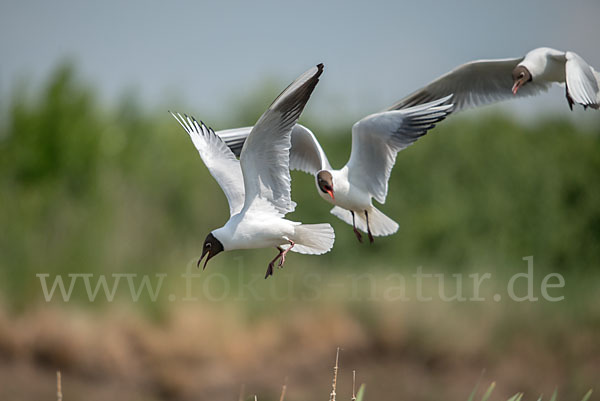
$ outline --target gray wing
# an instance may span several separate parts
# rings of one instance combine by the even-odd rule
[[[250,127],[245,127],[230,129],[216,131],[216,135],[218,135],[227,145],[234,154],[239,158],[241,154],[242,148],[245,142],[253,127],[249,126]]]
[[[399,151],[409,146],[435,126],[437,122],[442,121],[452,110],[453,105],[449,103],[451,96],[433,102],[400,110],[382,112],[368,116],[354,124],[352,131],[352,147],[350,159],[347,164],[349,182],[368,192],[380,203],[384,203],[387,195],[389,177]]]
[[[261,200],[255,204],[263,209],[266,200],[275,209],[278,214],[283,215],[294,210],[295,205],[291,200],[291,194],[289,166],[291,139],[291,132],[318,82],[324,66],[320,63],[303,74],[282,92],[260,118],[249,134],[242,148],[240,159],[244,181],[245,192],[244,209],[249,209],[256,200]]]
[[[171,113],[189,135],[192,141],[209,171],[222,189],[228,201],[230,210],[230,217],[237,213],[241,210],[244,203],[245,194],[243,177],[239,162],[224,142],[215,134],[213,130],[205,126],[202,122],[198,123],[195,118]]]
[[[330,169],[331,166],[323,149],[313,133],[307,128],[297,123],[293,128],[291,134],[291,144],[289,165],[291,170],[296,170],[315,175],[318,171],[325,169]],[[238,157],[245,141],[250,132],[252,127],[239,128],[217,131],[216,133]]]
[[[412,93],[393,105],[386,110],[398,110],[433,101],[453,94],[454,112],[468,108],[476,107],[516,97],[511,90],[513,82],[512,77],[512,71],[524,58],[514,58],[513,59],[479,60],[466,63],[443,75],[422,88]],[[530,82],[519,90],[516,96],[522,97],[535,95],[550,88],[550,84],[545,82],[540,83]]]

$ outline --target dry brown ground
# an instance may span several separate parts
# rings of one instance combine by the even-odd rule
[[[282,383],[287,379],[287,400],[327,399],[330,390],[332,366],[336,347],[341,346],[338,399],[350,399],[351,373],[356,368],[358,381],[367,383],[367,400],[465,400],[483,371],[483,384],[496,381],[495,400],[523,390],[527,399],[536,399],[540,392],[549,395],[557,386],[562,399],[581,399],[583,393],[600,382],[600,328],[589,324],[574,328],[567,317],[558,317],[552,322],[540,323],[530,318],[527,311],[515,317],[514,311],[492,305],[484,311],[457,312],[452,304],[423,308],[413,305],[382,307],[357,311],[348,306],[297,307],[263,313],[249,318],[237,307],[229,305],[209,306],[175,304],[160,322],[153,322],[124,307],[112,307],[103,311],[79,310],[45,306],[13,316],[0,313],[0,400],[31,400],[54,399],[57,369],[62,371],[64,400],[237,400],[242,384],[247,395],[258,394],[260,400],[278,399]]]

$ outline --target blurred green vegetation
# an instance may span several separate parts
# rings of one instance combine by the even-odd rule
[[[229,217],[225,197],[202,163],[188,137],[166,111],[147,111],[135,97],[127,97],[111,110],[100,105],[92,87],[79,80],[73,66],[58,67],[42,88],[15,88],[11,100],[1,102],[5,119],[0,128],[0,190],[3,196],[0,211],[0,289],[9,304],[22,306],[41,297],[35,273],[138,272],[164,272],[184,265],[199,255],[202,241],[209,231],[222,225]],[[294,255],[288,260],[285,274],[302,274],[301,266],[316,266],[340,272],[349,269],[386,269],[399,271],[419,265],[428,265],[444,271],[461,271],[486,266],[523,271],[523,256],[535,255],[536,268],[587,277],[597,270],[600,252],[600,123],[588,129],[553,115],[534,125],[524,125],[506,116],[485,114],[481,117],[453,116],[399,155],[391,178],[388,202],[380,208],[400,224],[400,231],[392,237],[378,238],[374,245],[358,245],[350,227],[329,214],[330,207],[315,192],[313,177],[294,172],[292,198],[300,205],[290,218],[308,223],[331,222],[337,232],[334,251],[320,257]],[[216,129],[252,124],[277,92],[277,88],[239,101],[228,121],[208,121],[199,109],[180,110],[202,119]],[[337,128],[321,127],[307,116],[300,120],[315,131],[334,166],[339,167],[345,163],[350,153],[350,120]],[[263,272],[273,250],[243,251],[247,268]],[[208,265],[213,270],[236,264],[240,252],[222,254]]]

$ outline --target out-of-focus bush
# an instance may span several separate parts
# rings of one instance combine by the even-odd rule
[[[7,117],[0,133],[0,190],[3,196],[0,211],[0,289],[10,303],[23,304],[40,297],[36,273],[104,272],[154,272],[185,264],[198,254],[204,236],[229,218],[224,195],[207,171],[185,133],[165,111],[150,113],[129,97],[110,110],[100,106],[90,86],[79,81],[71,65],[56,69],[43,88],[31,92],[16,90],[2,114]],[[380,208],[400,224],[400,231],[392,237],[378,238],[374,245],[358,245],[350,227],[329,214],[330,207],[317,196],[312,176],[293,172],[293,197],[299,206],[289,218],[309,222],[330,221],[336,230],[336,244],[332,252],[321,257],[295,255],[287,264],[317,264],[332,269],[366,269],[377,266],[400,270],[408,266],[430,264],[444,270],[490,266],[519,268],[523,256],[534,255],[541,270],[585,273],[594,270],[600,257],[600,154],[600,128],[586,129],[564,120],[551,117],[534,125],[524,126],[503,115],[477,118],[453,116],[399,155],[391,177],[387,203]],[[337,129],[321,127],[303,118],[319,138],[333,165],[340,168],[350,153],[350,121]],[[257,102],[239,103],[230,122],[218,120],[216,128],[253,124]],[[267,251],[246,251],[247,260],[267,263]],[[216,257],[213,268],[233,263],[231,254]],[[269,97],[258,93],[257,98]]]

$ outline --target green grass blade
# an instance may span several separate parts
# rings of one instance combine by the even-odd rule
[[[481,381],[483,376],[483,372],[482,372],[477,381],[475,386],[472,391],[467,401],[473,401],[476,393],[478,391],[479,387]]]
[[[592,393],[592,389],[590,389],[584,396],[582,400],[583,401],[588,401],[590,398]]]
[[[557,390],[556,387],[550,399],[550,401],[556,401],[557,397]]]
[[[496,383],[494,382],[493,381],[485,393],[481,400],[482,401],[487,401],[491,395],[495,387]]]
[[[365,384],[362,384],[359,389],[356,397],[356,401],[363,401],[365,389]]]

